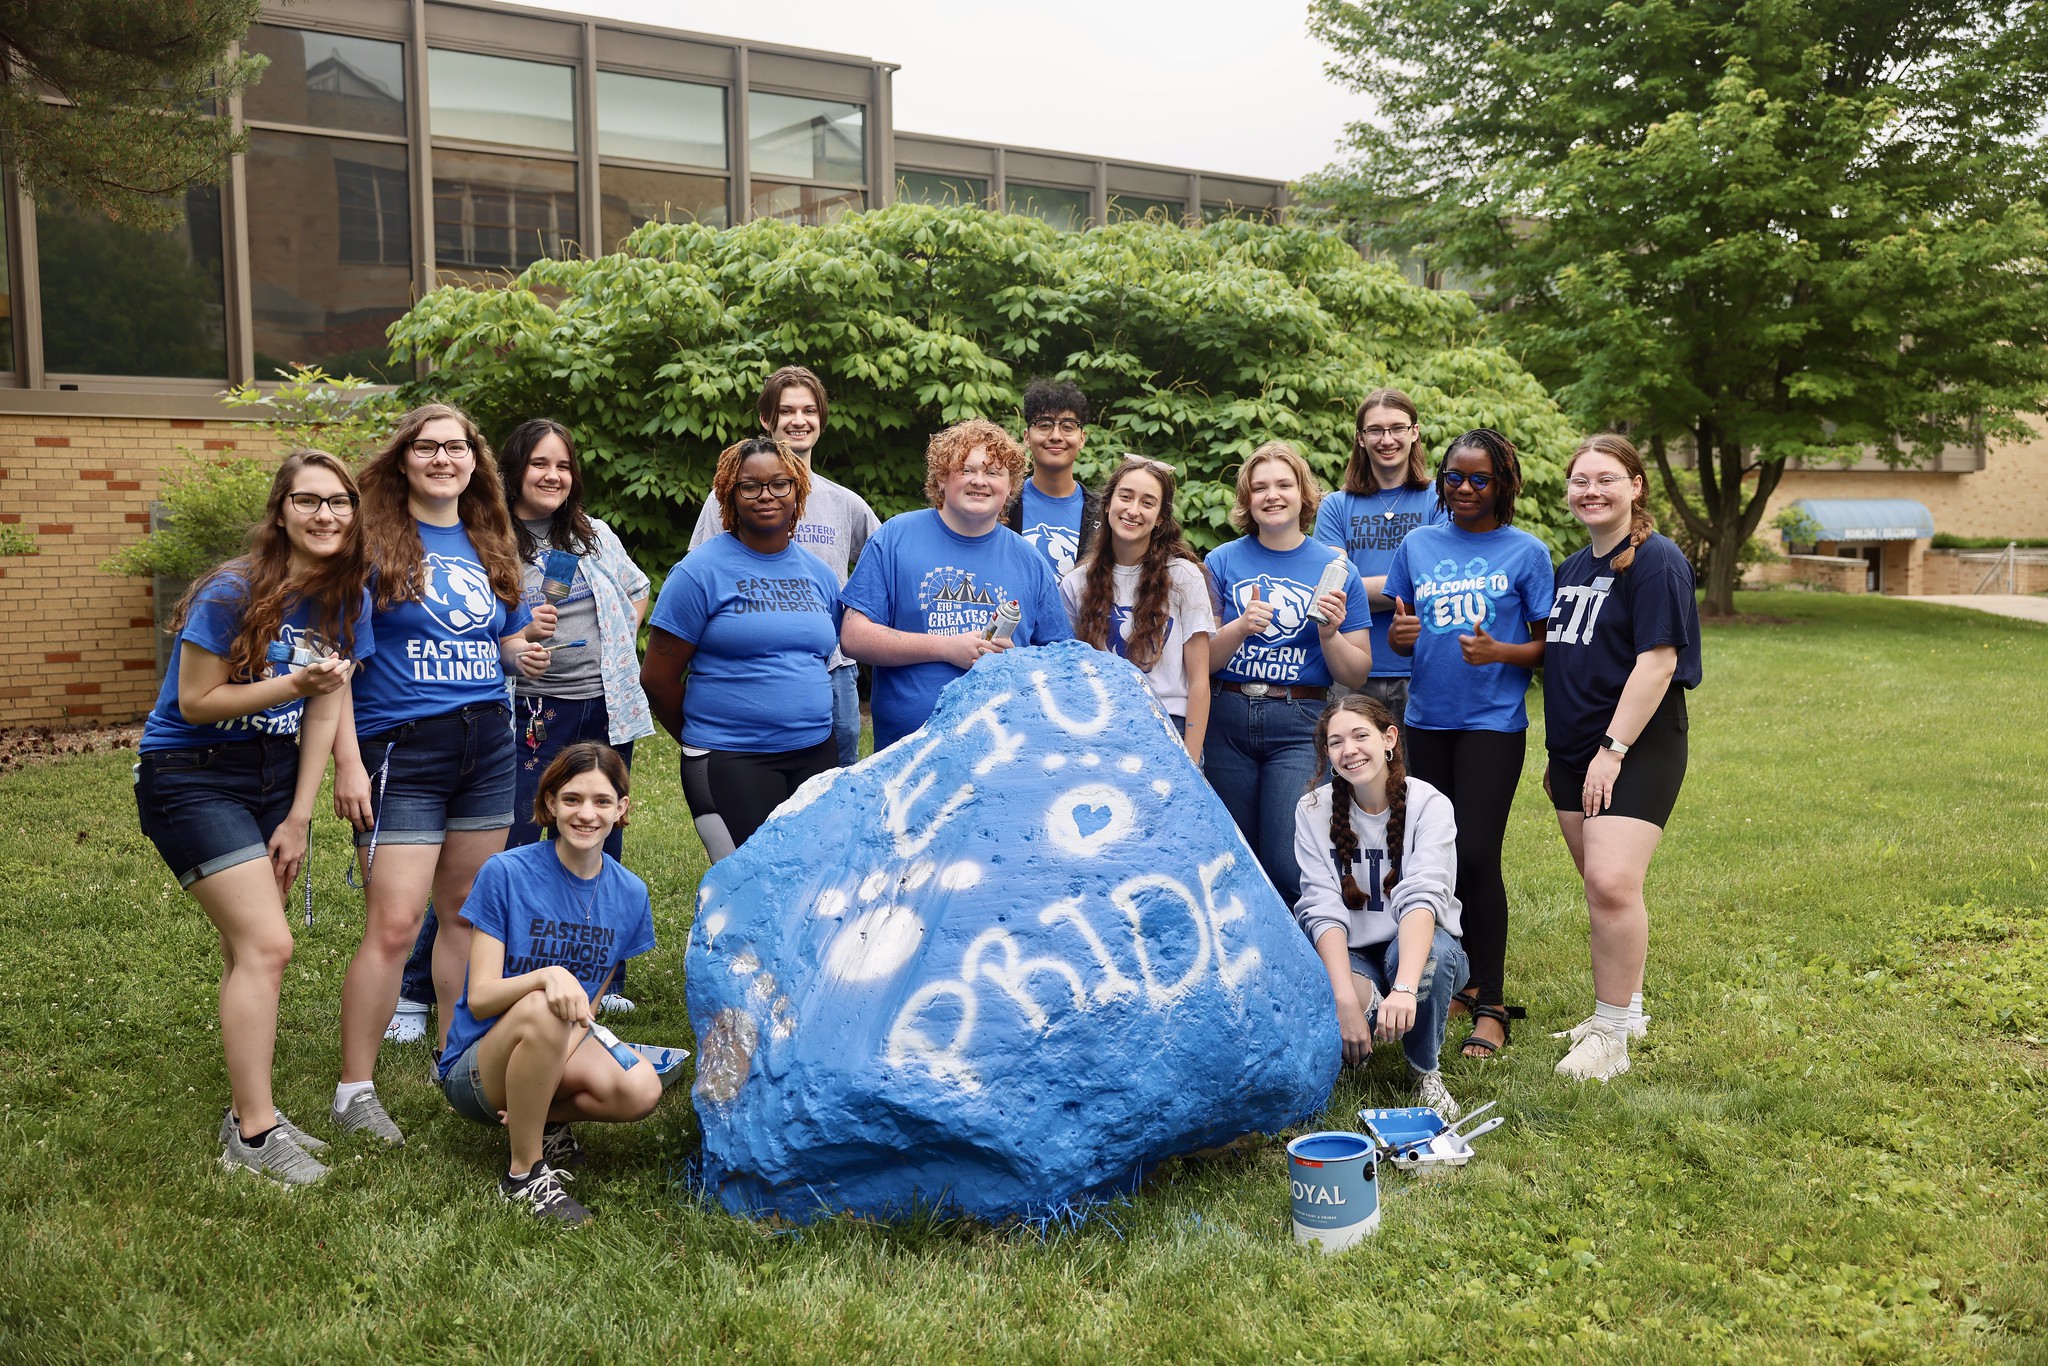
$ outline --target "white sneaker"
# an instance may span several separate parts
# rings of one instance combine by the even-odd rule
[[[1627,1072],[1630,1067],[1626,1032],[1596,1026],[1585,1033],[1555,1068],[1558,1074],[1572,1079],[1606,1081]]]
[[[600,1014],[628,1014],[635,1011],[636,1006],[633,1001],[616,992],[612,992],[602,996],[597,1006]]]
[[[1462,1113],[1462,1108],[1449,1093],[1439,1070],[1418,1074],[1414,1099],[1417,1106],[1432,1108],[1448,1123],[1454,1123]]]
[[[1558,1039],[1570,1039],[1574,1044],[1583,1039],[1597,1024],[1597,1016],[1587,1018],[1568,1030],[1553,1032],[1550,1037]],[[1641,1038],[1646,1036],[1650,1015],[1632,1016],[1627,1027],[1627,1033],[1629,1038]]]
[[[384,1040],[402,1044],[417,1042],[426,1036],[428,1005],[401,998],[384,1034]]]

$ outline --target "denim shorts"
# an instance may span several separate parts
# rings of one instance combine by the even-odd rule
[[[183,888],[224,869],[266,857],[268,840],[289,811],[295,791],[299,759],[296,737],[262,735],[205,747],[144,752],[137,767],[135,790],[142,832],[151,840]]]
[[[487,1098],[479,1070],[480,1038],[469,1046],[452,1064],[440,1084],[446,1098],[455,1112],[464,1119],[495,1128],[501,1125],[498,1111]]]
[[[448,831],[488,831],[509,828],[513,822],[515,761],[510,709],[503,704],[473,704],[460,710],[410,722],[385,732],[359,737],[362,759],[369,772],[377,838],[387,844],[441,844]],[[371,842],[372,832],[358,831],[355,842],[361,847]]]

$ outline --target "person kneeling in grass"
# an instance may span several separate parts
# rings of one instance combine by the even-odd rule
[[[584,1157],[570,1130],[570,1121],[632,1122],[652,1114],[663,1090],[651,1064],[636,1059],[624,1067],[602,1043],[592,1043],[593,1003],[622,963],[656,947],[647,884],[603,852],[605,840],[627,820],[629,778],[625,763],[609,746],[587,741],[565,748],[541,775],[532,818],[552,839],[502,852],[485,861],[461,914],[473,929],[465,989],[456,1006],[439,1073],[444,1093],[458,1115],[510,1130],[510,1166],[498,1189],[505,1200],[523,1203],[538,1217],[576,1226],[591,1214],[561,1184]]]

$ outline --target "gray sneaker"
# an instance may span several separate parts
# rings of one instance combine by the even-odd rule
[[[498,1189],[502,1198],[509,1202],[525,1205],[535,1217],[573,1227],[581,1224],[591,1218],[591,1211],[570,1197],[561,1184],[561,1174],[554,1171],[544,1161],[535,1164],[527,1179],[516,1183],[509,1174],[501,1179]]]
[[[365,1132],[389,1146],[403,1146],[405,1137],[389,1116],[372,1090],[359,1093],[344,1110],[330,1110],[330,1119],[334,1127],[343,1134]]]
[[[244,1144],[239,1131],[231,1129],[224,1144],[220,1161],[225,1170],[241,1169],[271,1178],[288,1187],[311,1185],[328,1174],[329,1169],[308,1154],[280,1124],[269,1131],[268,1136],[260,1147]]]
[[[316,1154],[327,1147],[326,1142],[304,1131],[293,1123],[281,1110],[276,1110],[276,1126],[288,1134],[307,1153]],[[218,1140],[226,1147],[232,1134],[239,1133],[231,1106],[224,1113]]]
[[[568,1122],[552,1122],[544,1125],[542,1139],[542,1160],[565,1179],[570,1179],[574,1169],[581,1168],[587,1161],[586,1154],[574,1136]]]

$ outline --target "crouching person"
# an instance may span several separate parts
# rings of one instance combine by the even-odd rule
[[[624,1066],[602,1042],[592,1038],[593,1005],[623,962],[656,947],[647,884],[603,852],[606,839],[627,820],[629,777],[625,763],[609,746],[586,741],[563,749],[540,777],[532,819],[553,838],[496,854],[483,864],[461,915],[473,928],[465,989],[455,1009],[440,1071],[443,1092],[458,1115],[509,1130],[510,1162],[499,1192],[541,1218],[576,1226],[591,1216],[562,1186],[584,1158],[570,1128],[572,1121],[631,1122],[652,1114],[662,1093],[653,1065],[621,1049],[632,1065]]]
[[[1416,1081],[1416,1104],[1435,1107],[1448,1121],[1460,1112],[1442,1081],[1439,1062],[1451,998],[1468,980],[1469,964],[1460,941],[1460,904],[1456,896],[1456,827],[1451,802],[1433,786],[1405,775],[1397,728],[1383,702],[1355,693],[1329,705],[1316,726],[1315,745],[1330,774],[1297,803],[1295,840],[1303,890],[1294,911],[1330,976],[1345,1065],[1363,1064],[1375,1042],[1399,1042]]]

